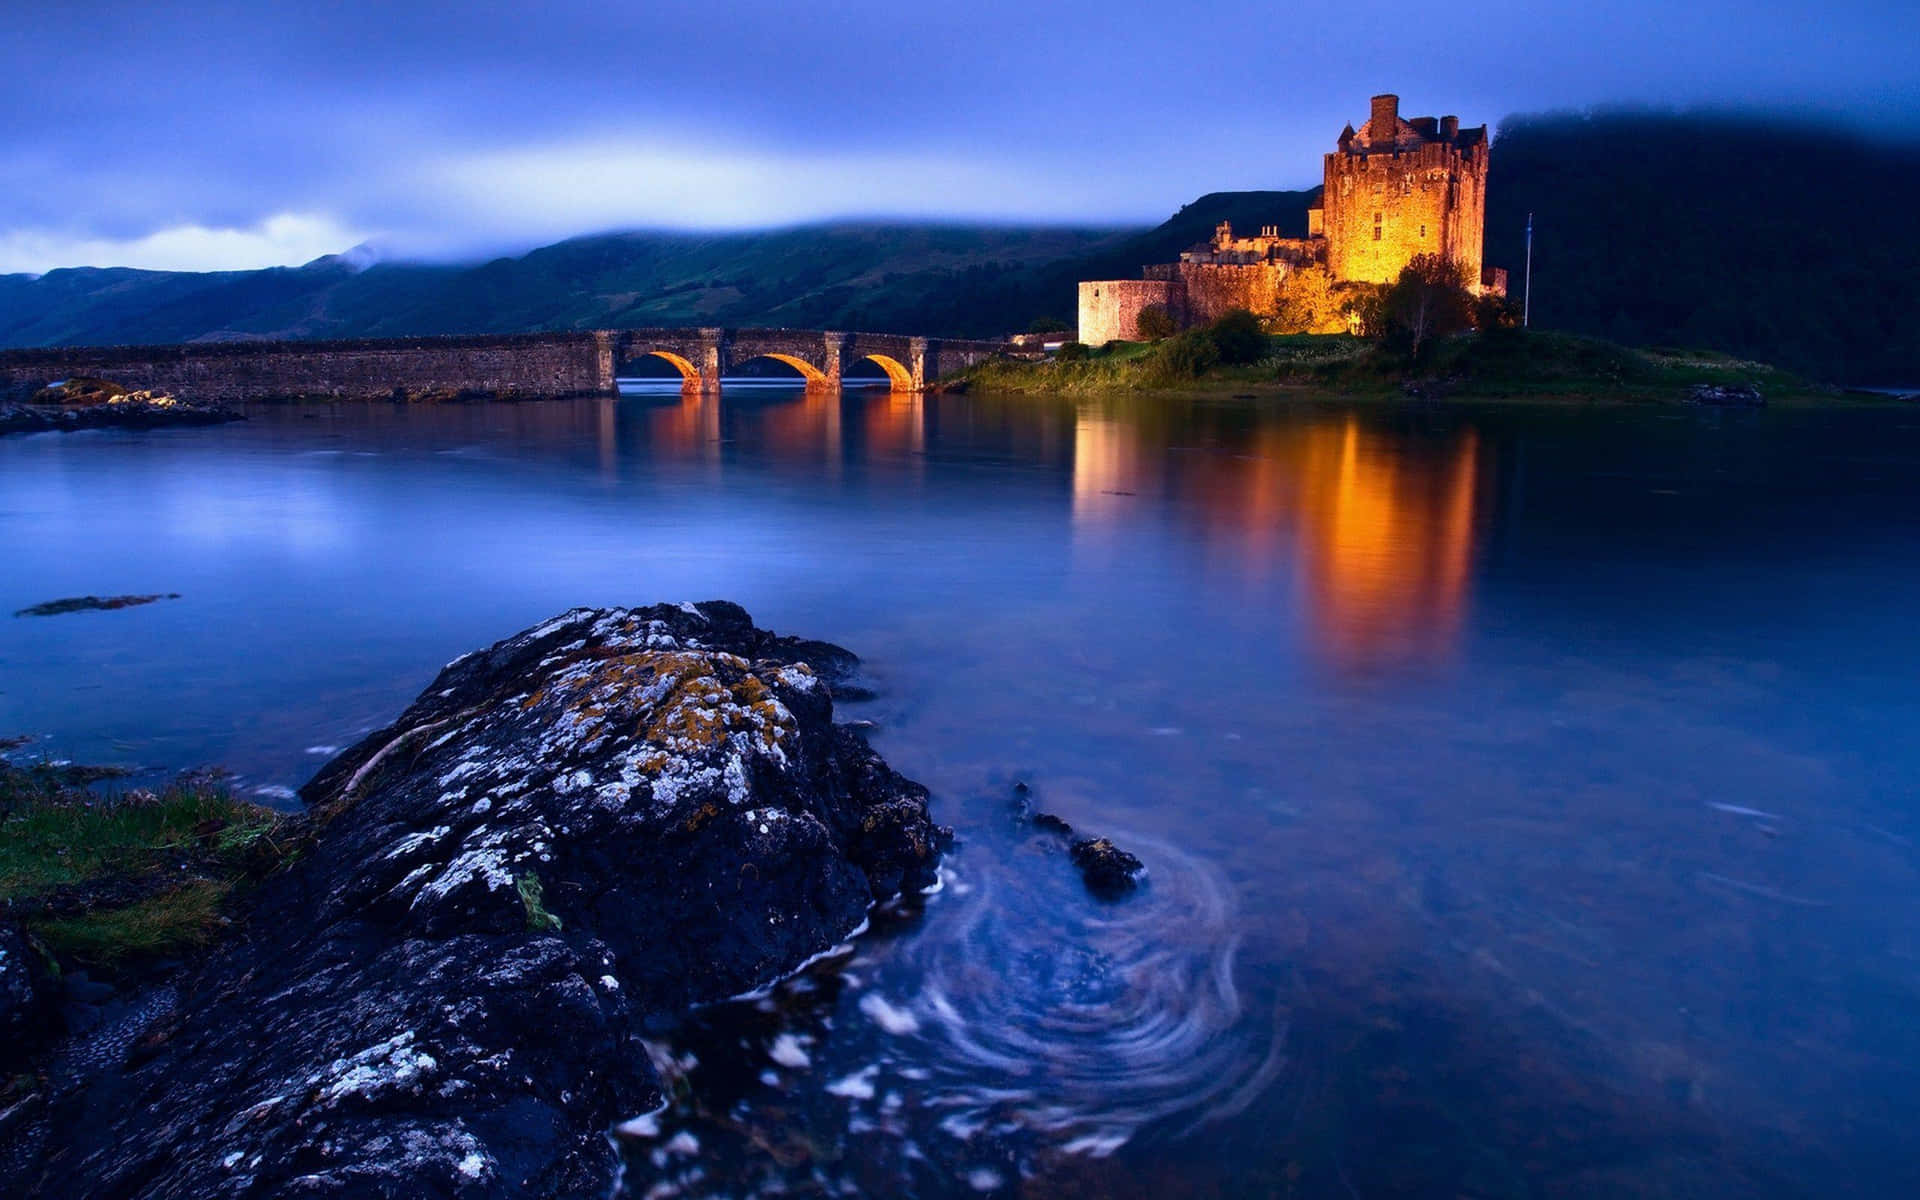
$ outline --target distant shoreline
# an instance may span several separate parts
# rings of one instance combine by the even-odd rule
[[[1087,351],[1084,358],[1059,357],[1035,362],[1000,360],[980,364],[943,383],[947,390],[1081,394],[1237,394],[1320,400],[1494,401],[1532,403],[1645,403],[1729,407],[1850,403],[1869,406],[1902,400],[1905,392],[1818,384],[1769,365],[1708,351],[1634,348],[1574,335],[1523,329],[1452,337],[1415,363],[1396,357],[1372,343],[1346,335],[1299,334],[1270,337],[1267,356],[1250,365],[1208,366],[1196,373],[1177,369],[1166,357],[1177,338],[1158,343],[1118,342]]]

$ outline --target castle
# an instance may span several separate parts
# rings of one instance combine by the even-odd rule
[[[1179,262],[1145,267],[1142,279],[1080,282],[1078,340],[1097,346],[1112,340],[1140,340],[1139,315],[1148,306],[1162,306],[1181,328],[1203,323],[1239,307],[1270,318],[1287,331],[1329,332],[1347,328],[1339,292],[1349,285],[1391,283],[1418,254],[1439,254],[1458,264],[1474,291],[1506,294],[1506,271],[1483,267],[1483,237],[1489,146],[1486,126],[1462,130],[1457,117],[1401,119],[1396,95],[1373,96],[1369,121],[1358,131],[1348,124],[1324,162],[1324,188],[1320,202],[1309,210],[1306,238],[1281,237],[1277,226],[1265,226],[1257,237],[1236,236],[1229,222],[1218,225],[1213,239],[1182,253]]]

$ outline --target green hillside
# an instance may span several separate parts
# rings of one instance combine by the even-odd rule
[[[1620,112],[1507,119],[1493,148],[1487,231],[1487,261],[1510,267],[1518,294],[1527,212],[1536,216],[1533,313],[1535,324],[1630,344],[1707,347],[1774,363],[1812,377],[1851,383],[1920,384],[1920,237],[1903,217],[1920,191],[1920,145],[1874,143],[1852,133],[1751,117]]]
[[[1035,263],[1059,263],[1114,241],[1119,234],[1100,229],[837,224],[738,234],[633,233],[576,238],[519,256],[463,267],[394,263],[359,271],[334,258],[295,268],[203,274],[84,268],[52,271],[42,277],[0,276],[0,345],[150,343],[257,337],[317,338],[702,324],[869,328],[961,334],[971,329],[923,326],[924,315],[951,280],[1014,274]]]

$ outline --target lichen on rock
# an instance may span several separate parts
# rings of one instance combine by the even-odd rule
[[[894,773],[854,734],[833,724],[833,684],[856,660],[836,647],[772,636],[729,603],[574,611],[450,664],[397,721],[331,761],[303,791],[318,828],[306,857],[262,886],[240,939],[188,973],[164,1027],[142,1033],[141,1053],[51,1100],[47,1144],[67,1146],[60,1168],[22,1176],[21,1195],[603,1195],[614,1171],[607,1129],[660,1103],[660,1086],[637,1035],[645,1018],[765,985],[848,936],[876,898],[931,883],[947,833],[928,819],[926,790]]]

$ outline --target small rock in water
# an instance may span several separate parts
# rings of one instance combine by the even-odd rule
[[[1696,384],[1689,389],[1688,401],[1694,404],[1727,407],[1763,407],[1765,402],[1760,389],[1752,385],[1726,385]]]
[[[1024,783],[1015,783],[1012,803],[1015,819],[1030,829],[1068,840],[1070,854],[1090,891],[1103,898],[1116,898],[1133,890],[1144,867],[1140,860],[1103,837],[1074,837],[1074,830],[1070,823],[1053,814],[1035,811],[1031,789]]]
[[[1101,896],[1117,896],[1133,890],[1137,885],[1138,874],[1143,870],[1143,864],[1138,858],[1116,846],[1107,838],[1085,838],[1071,843],[1071,854],[1089,889]]]
[[[67,598],[46,602],[16,611],[16,617],[61,615],[74,612],[115,610],[154,603],[164,599],[180,599],[179,593],[135,594],[106,597],[88,596]]]

